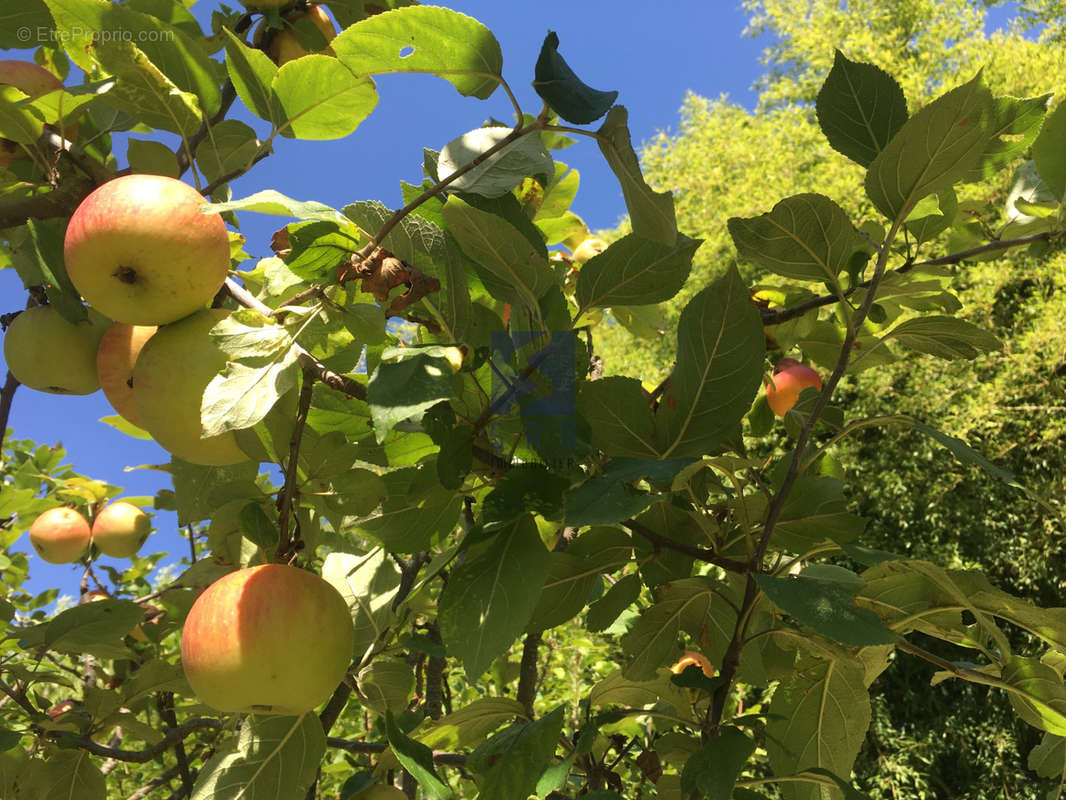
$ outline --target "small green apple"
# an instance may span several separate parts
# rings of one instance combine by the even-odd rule
[[[199,213],[205,199],[192,187],[176,179],[158,175],[135,174],[118,177],[100,186],[85,198],[72,215],[64,241],[64,256],[69,277],[86,301],[116,321],[137,325],[159,325],[178,320],[208,305],[225,280],[230,263],[229,238],[221,215]]]
[[[96,368],[96,352],[100,341],[111,322],[92,310],[88,309],[88,319],[75,324],[68,322],[52,305],[31,307],[20,313],[9,326],[4,339],[4,357],[9,370],[21,383],[30,388],[50,393],[82,395],[94,393],[100,386]]]
[[[102,554],[118,558],[129,558],[137,553],[151,532],[151,517],[140,508],[128,502],[118,500],[108,505],[97,514],[92,525],[92,542]]]
[[[345,676],[352,657],[354,638],[352,619],[346,603],[334,587],[315,574],[284,564],[269,564],[233,571],[209,586],[195,601],[185,621],[181,643],[182,663],[187,680],[199,699],[220,711],[298,715],[311,710],[326,700]]]
[[[108,401],[119,414],[133,425],[143,427],[133,396],[132,381],[133,369],[139,354],[144,345],[157,330],[157,326],[137,326],[116,322],[104,333],[99,345],[96,362],[100,385]]]
[[[574,249],[570,260],[579,267],[595,256],[603,252],[610,244],[604,240],[595,236],[588,236]]]
[[[265,52],[279,67],[288,62],[306,55],[310,52],[333,55],[333,49],[327,45],[337,36],[337,31],[326,12],[319,6],[313,6],[305,12],[295,12],[287,15],[282,19],[287,27],[276,32],[270,39]],[[318,30],[326,46],[309,52],[301,43],[301,38],[293,30],[298,26],[307,29],[309,38],[304,39],[310,44],[315,37],[314,31]],[[264,41],[267,35],[266,20],[257,27],[252,41]]]
[[[224,309],[203,309],[175,323],[161,327],[145,344],[138,357],[133,370],[133,397],[144,428],[163,447],[179,458],[196,464],[220,466],[247,461],[248,457],[239,447],[232,431],[203,438],[200,409],[204,391],[212,379],[226,364],[227,357],[209,334],[212,327],[232,312]]]
[[[771,410],[779,417],[784,417],[795,404],[804,389],[811,387],[821,390],[822,382],[818,372],[794,359],[787,358],[779,361],[774,370],[773,383],[766,384],[766,397]]]
[[[88,522],[83,515],[73,508],[65,507],[58,507],[46,511],[39,515],[30,526],[29,537],[32,546],[44,561],[55,564],[70,563],[76,562],[88,551],[91,537],[91,530]]]

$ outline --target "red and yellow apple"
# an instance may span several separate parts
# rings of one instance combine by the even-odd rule
[[[713,678],[715,673],[712,665],[707,657],[697,651],[686,651],[682,656],[670,669],[673,674],[682,674],[684,670],[690,666],[698,666],[707,678]]]
[[[137,506],[125,501],[116,501],[106,506],[96,516],[91,527],[92,542],[102,554],[118,558],[128,558],[135,555],[151,532],[151,517]]]
[[[46,511],[39,515],[30,526],[29,537],[31,544],[40,557],[48,563],[59,564],[76,562],[88,551],[91,537],[91,529],[85,517],[75,509],[67,507],[58,507]]]
[[[32,99],[63,87],[62,81],[48,70],[32,62],[16,60],[0,60],[0,85],[11,85]],[[6,168],[16,159],[26,157],[26,152],[19,144],[8,139],[0,138],[0,168]],[[74,139],[76,135],[68,130],[65,138]]]
[[[100,388],[96,367],[96,352],[100,341],[111,322],[89,308],[87,319],[75,324],[68,322],[52,305],[31,307],[20,313],[9,326],[4,339],[4,358],[11,373],[23,384],[30,388],[50,393],[82,395],[90,394]]]
[[[328,45],[338,33],[324,9],[319,6],[313,6],[305,12],[295,12],[284,16],[285,28],[277,32],[270,38],[266,48],[266,53],[279,67],[290,61],[312,53],[333,55],[333,50]],[[322,35],[325,45],[320,49],[309,51],[301,44],[300,37],[293,31],[296,26],[307,27],[309,24]],[[265,19],[257,28],[252,41],[259,42],[266,41],[268,32]],[[308,27],[308,32],[313,39],[313,31]]]
[[[143,346],[157,330],[157,326],[137,326],[116,322],[111,325],[101,339],[97,353],[96,364],[100,385],[106,397],[116,412],[133,425],[143,427],[133,396],[132,379],[134,366]]]
[[[822,387],[821,378],[815,370],[794,359],[786,358],[779,361],[775,367],[772,382],[766,384],[766,397],[771,410],[779,417],[784,417],[795,404],[804,389],[812,387],[820,391]]]
[[[205,309],[160,329],[144,344],[133,369],[133,397],[144,429],[163,447],[179,458],[195,464],[221,466],[247,461],[248,457],[239,447],[232,431],[208,437],[202,436],[201,403],[205,389],[215,375],[226,365],[227,357],[208,332],[231,312],[224,309]]]
[[[209,586],[195,601],[185,621],[181,643],[182,662],[186,678],[196,695],[206,704],[220,711],[301,715],[324,702],[344,678],[352,657],[354,631],[348,607],[338,591],[319,576],[292,566],[269,564],[233,571]]]
[[[207,306],[224,282],[230,263],[229,237],[220,214],[200,214],[204,199],[193,187],[173,178],[158,175],[134,174],[116,178],[97,188],[82,201],[71,218],[63,247],[68,276],[86,301],[112,319],[134,325],[160,325],[177,320]]]

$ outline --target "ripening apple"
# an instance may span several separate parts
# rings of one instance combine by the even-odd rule
[[[51,305],[30,307],[19,314],[9,326],[4,339],[4,357],[9,370],[21,383],[30,388],[50,393],[82,395],[90,394],[100,388],[96,367],[96,353],[99,343],[111,322],[92,309],[88,309],[88,318],[75,324],[70,323]]]
[[[698,651],[686,651],[682,656],[670,669],[673,674],[681,674],[688,666],[698,666],[707,678],[714,678],[714,669],[708,658]]]
[[[58,507],[46,511],[39,515],[30,526],[29,537],[31,544],[43,560],[49,563],[58,564],[76,562],[88,551],[91,537],[91,529],[85,517],[75,509],[67,507]]]
[[[132,424],[143,428],[133,395],[132,382],[133,369],[139,354],[144,345],[157,330],[157,326],[137,326],[116,322],[107,329],[100,342],[96,359],[97,372],[102,390],[115,411]]]
[[[129,558],[137,553],[151,532],[151,517],[137,506],[125,501],[117,501],[108,505],[97,514],[92,525],[92,542],[102,554],[118,558]]]
[[[795,404],[804,389],[812,387],[820,391],[822,387],[821,378],[815,370],[794,359],[786,358],[779,361],[775,367],[772,383],[766,385],[766,398],[771,409],[779,417],[784,417]]]
[[[283,564],[267,564],[234,571],[209,586],[195,601],[185,621],[180,647],[185,675],[195,694],[206,704],[220,711],[301,715],[324,702],[344,678],[352,656],[354,632],[348,606],[334,587],[313,573]]]
[[[48,70],[32,62],[16,60],[0,60],[0,85],[11,85],[32,99],[63,87],[62,81]],[[21,146],[11,140],[0,138],[0,168],[6,168],[16,159],[26,157],[26,152]],[[66,138],[75,139],[72,126],[71,130],[66,131]]]
[[[571,261],[579,267],[595,256],[603,252],[610,244],[601,238],[594,236],[587,236],[573,251],[571,257]]]
[[[160,328],[145,344],[138,357],[133,370],[133,397],[144,428],[163,447],[179,458],[195,464],[221,466],[247,461],[248,457],[239,447],[232,431],[208,437],[202,437],[201,402],[205,389],[212,379],[226,364],[227,357],[209,334],[212,327],[232,312],[224,309],[204,309],[179,321]]]
[[[207,306],[225,280],[230,263],[229,238],[221,215],[199,213],[205,199],[192,187],[176,179],[159,175],[131,174],[104,183],[85,198],[72,215],[63,245],[67,271],[75,287],[90,304],[116,321],[137,325],[160,325],[175,321]]]
[[[313,6],[305,12],[295,12],[284,17],[286,28],[276,32],[267,45],[266,53],[279,67],[288,62],[309,54],[309,52],[333,55],[333,49],[327,45],[337,36],[337,31],[326,12],[320,6]],[[309,22],[321,35],[327,46],[317,50],[309,51],[301,44],[300,39],[292,29],[296,25],[304,26]],[[267,33],[265,19],[257,28],[252,41],[263,41]]]

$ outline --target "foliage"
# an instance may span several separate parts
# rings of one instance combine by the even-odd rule
[[[932,356],[961,371],[1000,352],[1001,341],[962,314],[950,268],[964,256],[929,257],[930,243],[949,230],[949,251],[977,247],[988,257],[1016,247],[1043,261],[1063,235],[1063,124],[1041,96],[1017,101],[982,74],[934,86],[913,106],[896,80],[852,52],[836,51],[813,109],[769,102],[766,117],[713,105],[737,130],[786,123],[794,144],[787,196],[754,180],[743,212],[705,214],[722,228],[688,226],[700,197],[688,186],[666,192],[644,178],[615,92],[592,89],[568,68],[554,34],[548,34],[534,76],[545,107],[534,117],[512,100],[496,38],[478,22],[448,9],[399,3],[390,10],[326,1],[343,28],[328,55],[306,55],[278,67],[246,36],[255,14],[218,12],[214,39],[178,10],[164,19],[152,3],[115,6],[96,0],[24,0],[16,17],[50,20],[65,51],[40,54],[49,64],[73,60],[88,83],[38,98],[1,97],[0,131],[31,154],[1,175],[5,254],[35,298],[74,313],[80,305],[56,252],[60,225],[94,184],[115,174],[108,133],[135,128],[179,134],[176,153],[158,142],[133,151],[133,170],[187,173],[234,227],[247,212],[292,219],[272,239],[275,255],[237,273],[220,302],[234,312],[209,332],[228,360],[206,387],[200,408],[204,434],[234,431],[249,461],[227,466],[168,463],[175,489],[154,499],[187,526],[191,555],[183,575],[158,588],[144,581],[153,556],[109,576],[109,599],[90,597],[91,559],[80,604],[50,616],[20,588],[28,563],[8,555],[15,578],[5,584],[0,772],[5,797],[102,796],[177,784],[176,797],[353,796],[396,782],[426,798],[617,797],[856,797],[851,774],[875,715],[870,686],[905,663],[935,666],[934,682],[1005,695],[1020,725],[1043,737],[1031,760],[1044,779],[1058,779],[1066,727],[1066,608],[1038,606],[955,564],[888,552],[846,494],[877,483],[880,472],[856,483],[865,430],[898,424],[1019,492],[1017,477],[938,429],[940,419],[858,414],[840,402],[862,376]],[[266,561],[295,562],[332,582],[350,607],[356,633],[349,672],[318,715],[219,715],[197,701],[182,674],[178,649],[182,621],[198,592],[227,571]],[[485,98],[501,87],[515,104],[514,126],[486,125],[425,156],[423,185],[406,186],[400,212],[367,200],[336,209],[267,192],[233,200],[226,185],[268,155],[275,136],[330,140],[351,134],[376,106],[375,74],[437,73],[462,95]],[[589,233],[569,208],[577,184],[556,156],[571,136],[591,136],[619,182],[630,216],[629,232],[579,267],[568,255]],[[45,507],[67,501],[92,513],[112,488],[80,479],[39,448],[16,442],[3,460],[5,546]],[[672,302],[668,365],[635,377],[603,376],[600,355],[622,326],[655,331],[647,306]],[[822,393],[807,392],[776,429],[761,395],[769,339],[771,350],[796,350],[826,373]],[[973,224],[972,192],[997,179],[1018,189],[999,237]],[[120,41],[87,43],[86,35],[103,29],[166,31],[171,47]],[[750,169],[753,154],[741,140],[709,158],[724,171]],[[226,117],[237,99],[271,129],[266,138]],[[688,649],[704,653],[716,674],[667,669]],[[50,129],[76,120],[86,144],[71,143]],[[727,232],[741,259],[704,260],[722,254]],[[989,206],[986,224],[1003,225],[1001,208]],[[386,322],[411,323],[404,339]],[[235,240],[233,267],[247,258]]]

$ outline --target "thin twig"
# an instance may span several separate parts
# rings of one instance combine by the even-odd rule
[[[348,752],[373,755],[385,752],[388,748],[388,744],[383,742],[368,742],[354,741],[333,737],[327,737],[327,746],[342,749]],[[433,758],[434,762],[442,765],[461,766],[466,764],[467,756],[462,754],[438,751],[433,751]]]
[[[521,703],[530,719],[534,719],[534,702],[538,679],[538,671],[537,666],[539,647],[542,641],[542,632],[536,631],[527,634],[524,641],[519,673],[519,682],[516,695],[517,702]]]
[[[221,720],[207,718],[196,718],[170,729],[158,743],[144,750],[130,750],[114,748],[99,744],[86,735],[74,735],[64,732],[57,732],[53,735],[58,739],[98,756],[133,763],[147,763],[162,754],[176,742],[184,739],[197,730],[207,729],[220,730],[224,726]]]
[[[190,773],[188,759],[183,740],[179,738],[173,743],[183,787],[187,794],[191,794],[193,787],[192,777]],[[156,706],[169,731],[177,728],[177,722],[173,707],[173,693],[163,691],[156,694]]]
[[[297,414],[292,432],[283,488],[278,499],[279,529],[279,542],[276,555],[278,559],[287,560],[287,556],[293,552],[297,544],[296,538],[289,535],[289,522],[292,511],[296,488],[300,448],[311,402],[314,384],[314,374],[308,369],[303,372],[301,389],[299,394]]]
[[[141,800],[157,788],[169,784],[172,779],[176,777],[179,771],[179,766],[175,765],[160,775],[153,778],[146,782],[145,786],[137,790],[125,799],[127,800]]]
[[[3,444],[6,437],[6,432],[14,395],[20,383],[8,369],[6,376],[6,380],[0,392],[0,451],[2,451]]]
[[[667,549],[682,553],[702,562],[713,564],[731,572],[743,573],[750,567],[747,563],[720,556],[712,550],[693,546],[678,542],[662,535],[634,520],[625,520],[620,523],[625,527],[638,534],[662,549]]]

